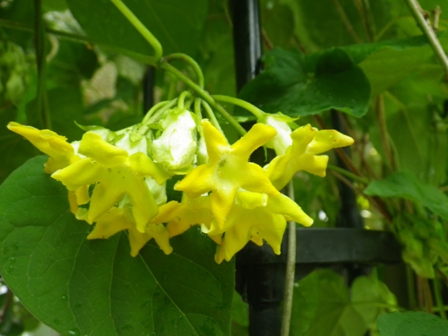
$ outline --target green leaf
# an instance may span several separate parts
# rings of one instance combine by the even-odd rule
[[[53,58],[49,64],[48,71],[48,76],[58,78],[58,77],[67,78],[66,82],[71,83],[84,79],[88,79],[92,77],[96,69],[100,66],[98,60],[96,53],[91,48],[89,49],[86,45],[70,41],[59,39],[58,42],[58,51],[54,59]]]
[[[21,165],[30,158],[38,154],[38,152],[28,141],[14,133],[9,131],[6,127],[9,122],[16,120],[17,112],[13,106],[3,111],[0,111],[0,156],[2,159],[2,163],[0,166],[0,183],[15,169]]]
[[[266,6],[262,6],[262,10],[263,28],[273,45],[289,49],[293,46],[295,25],[294,20],[294,14],[288,5],[277,2],[267,2]]]
[[[7,1],[0,11],[0,19],[6,19],[6,20],[34,26],[35,17],[34,4],[26,0]],[[21,46],[22,48],[26,49],[32,41],[33,35],[27,32],[15,29],[1,28],[0,32],[6,32],[6,38]]]
[[[215,244],[197,230],[192,229],[185,234],[172,239],[173,253],[167,257],[155,244],[147,244],[136,258],[130,257],[126,233],[118,234],[107,240],[86,241],[86,236],[91,229],[88,224],[76,220],[69,210],[67,192],[63,186],[42,171],[46,157],[40,156],[29,161],[13,173],[0,187],[0,272],[6,283],[32,314],[57,331],[65,335],[228,335],[230,326],[230,313],[233,291],[234,267],[233,263],[216,264],[213,259]]]
[[[400,197],[420,203],[437,215],[445,219],[448,219],[448,197],[436,187],[422,182],[409,173],[405,172],[400,172],[387,176],[384,180],[372,181],[364,191],[365,194],[374,196],[387,197]]]
[[[367,79],[360,68],[354,64],[347,53],[341,49],[332,49],[321,55],[317,61],[315,75],[306,74],[302,56],[297,52],[275,48],[263,57],[265,69],[261,74],[243,88],[241,94],[242,98],[256,104],[265,111],[274,113],[280,111],[285,114],[293,116],[302,116],[314,114],[330,109],[336,109],[354,116],[359,117],[367,112],[370,95],[370,87]]]
[[[161,43],[164,49],[164,54],[175,52],[183,52],[189,54],[195,53],[207,12],[207,0],[192,0],[188,1],[178,0],[129,0],[124,2]],[[66,0],[74,16],[90,38],[96,41],[119,48],[125,49],[146,55],[152,55],[153,51],[148,43],[115,6],[111,1],[107,0],[92,1],[88,0]]]
[[[410,336],[444,336],[448,334],[448,322],[434,315],[423,312],[407,312],[403,313],[393,313],[380,315],[378,319],[377,325],[381,336],[399,336],[403,335]]]
[[[382,42],[351,45],[339,48],[345,51],[362,70],[369,80],[372,91],[372,96],[379,94],[401,80],[407,77],[411,72],[420,68],[425,64],[432,63],[433,51],[424,35],[402,39],[396,39]],[[307,55],[304,60],[308,71],[314,71],[317,65],[319,57],[326,51]],[[448,34],[441,33],[437,36],[444,47],[448,49]],[[440,80],[444,73],[439,70],[441,74],[435,78]]]
[[[294,296],[290,335],[301,336],[363,336],[370,325],[374,322],[381,311],[378,307],[379,304],[395,303],[387,287],[372,275],[368,277],[360,277],[354,281],[350,298],[349,291],[342,276],[330,270],[322,269],[313,272],[300,281],[294,291]]]

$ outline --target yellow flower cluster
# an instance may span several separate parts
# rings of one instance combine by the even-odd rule
[[[324,177],[328,157],[320,154],[330,149],[349,145],[354,142],[351,138],[332,130],[319,131],[309,125],[298,128],[292,132],[279,131],[268,123],[256,123],[247,134],[231,145],[223,134],[205,118],[199,125],[189,111],[176,109],[174,119],[162,127],[156,140],[150,128],[140,124],[117,132],[91,130],[86,132],[79,142],[68,143],[65,138],[49,130],[40,130],[13,122],[8,125],[9,129],[23,136],[49,157],[44,170],[67,187],[71,212],[79,219],[95,225],[87,239],[105,239],[125,229],[128,233],[132,256],[136,256],[141,248],[152,238],[166,254],[173,252],[169,239],[186,231],[193,225],[201,225],[201,230],[217,243],[216,262],[229,261],[249,240],[261,246],[265,240],[278,255],[287,220],[292,220],[308,227],[314,222],[294,201],[279,192],[298,170],[303,170]],[[280,143],[283,152],[264,168],[248,160],[254,150],[268,143]],[[186,175],[173,188],[184,193],[181,202],[166,200],[165,182],[174,175]],[[199,153],[201,140],[206,144],[206,154]],[[196,129],[200,129],[201,139],[196,139]]]

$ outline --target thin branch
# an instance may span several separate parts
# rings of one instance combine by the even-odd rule
[[[437,32],[439,28],[439,20],[442,13],[440,6],[437,5],[433,11],[432,10],[433,18],[433,28],[434,32]]]
[[[290,221],[288,224],[288,251],[286,268],[285,283],[285,288],[283,310],[282,322],[281,331],[281,336],[288,336],[290,332],[290,326],[292,306],[293,301],[294,285],[295,276],[296,256],[296,225],[294,221]],[[288,185],[288,195],[293,201],[295,198],[294,191],[293,180],[291,180]]]
[[[392,151],[390,144],[389,137],[386,120],[384,106],[384,101],[383,96],[384,95],[380,94],[375,101],[375,114],[377,118],[380,134],[382,144],[387,161],[392,172],[394,172],[396,168]]]
[[[348,33],[352,36],[356,43],[362,43],[362,41],[358,35],[357,34],[346,14],[344,9],[340,3],[339,0],[333,0],[333,2],[339,15],[341,18],[346,28]]]
[[[262,39],[265,45],[268,50],[272,50],[274,46],[273,45],[273,44],[269,38],[264,28],[262,28],[261,31]]]
[[[441,45],[429,23],[425,18],[423,14],[423,10],[417,0],[406,0],[407,3],[415,19],[422,30],[424,34],[428,39],[436,55],[442,63],[445,70],[445,81],[448,81],[448,59]]]
[[[13,301],[13,293],[7,288],[5,303],[0,311],[0,323],[1,325],[4,321],[6,314],[8,311]]]

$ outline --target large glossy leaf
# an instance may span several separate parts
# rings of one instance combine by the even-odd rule
[[[207,0],[192,0],[188,1],[178,0],[126,0],[125,3],[162,44],[165,54],[176,52],[184,52],[192,55],[196,49],[207,13]],[[95,1],[85,0],[66,0],[71,11],[89,37],[99,42],[147,55],[151,55],[153,51],[149,44],[121,13],[110,0],[99,0]]]
[[[302,56],[297,52],[275,48],[263,57],[263,61],[265,68],[262,73],[242,89],[241,97],[256,104],[267,112],[281,112],[288,115],[297,116],[302,116],[314,114],[333,108],[358,117],[364,115],[367,111],[370,95],[370,88],[369,83],[362,70],[354,64],[349,55],[341,49],[332,49],[323,54],[318,58],[314,75],[307,74]]]
[[[381,336],[400,336],[404,335],[409,336],[419,336],[423,335],[428,336],[444,336],[448,334],[448,322],[434,315],[423,312],[410,312],[400,313],[396,313],[384,314],[379,316],[378,321],[378,330]]]
[[[91,228],[88,224],[76,220],[69,210],[65,188],[44,173],[42,167],[46,157],[40,156],[29,161],[13,173],[0,187],[0,272],[5,281],[30,311],[39,319],[64,335],[228,335],[230,325],[230,313],[233,290],[233,263],[215,264],[213,257],[215,244],[197,230],[189,230],[186,234],[172,239],[173,253],[167,257],[155,244],[147,244],[136,258],[130,257],[126,234],[118,234],[108,240],[86,241],[86,235]]]
[[[406,172],[400,172],[388,176],[382,180],[372,181],[364,191],[368,195],[384,197],[400,197],[420,203],[442,218],[448,219],[448,197],[437,188],[431,185],[421,182],[411,174]]]

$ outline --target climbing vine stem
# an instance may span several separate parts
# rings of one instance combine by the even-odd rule
[[[265,116],[265,112],[264,112],[255,106],[241,99],[236,98],[228,96],[220,95],[212,95],[212,98],[216,100],[216,101],[220,101],[230,103],[241,107],[245,109],[251,113],[256,117],[259,118],[263,118],[261,117]]]
[[[197,77],[199,87],[204,89],[204,77],[201,69],[197,62],[191,57],[185,54],[181,53],[174,53],[164,57],[164,60],[168,62],[172,60],[177,59],[181,60],[191,66],[195,73]]]
[[[179,70],[170,64],[166,62],[161,62],[160,67],[162,69],[169,72],[183,82],[193,91],[201,98],[208,103],[211,107],[222,115],[241,135],[244,135],[246,132],[244,128],[239,124],[233,116],[220,105],[203,89],[186,76]]]
[[[163,55],[163,51],[162,46],[158,40],[135,15],[121,0],[110,0],[130,22],[139,32],[154,49],[154,55],[153,57],[156,62],[161,59]]]

